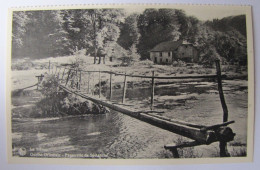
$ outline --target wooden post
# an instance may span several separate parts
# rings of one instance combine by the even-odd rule
[[[76,78],[76,89],[78,89],[78,69],[75,69],[76,75],[75,74]]]
[[[63,80],[66,68],[65,66],[64,68],[64,72],[63,70],[62,78],[61,79]]]
[[[169,150],[172,152],[174,158],[180,158],[179,155],[177,148],[173,148]]]
[[[99,98],[101,98],[101,72],[99,70]]]
[[[89,95],[90,92],[90,73],[88,71],[88,88],[87,91]]]
[[[225,100],[223,91],[222,86],[221,70],[220,65],[220,60],[216,60],[216,69],[217,75],[218,87],[219,95],[223,111],[223,122],[227,122],[228,120],[228,110]],[[223,141],[220,141],[219,148],[220,146],[220,157],[229,157],[230,155],[227,150],[227,143]]]
[[[39,78],[41,77],[37,77],[38,81],[37,86],[37,90],[38,90],[40,79]]]
[[[110,102],[112,99],[112,73],[110,73]]]
[[[81,69],[79,72],[79,91],[81,87],[81,75],[82,77],[81,73]]]
[[[123,92],[122,103],[124,103],[125,102],[125,98],[127,85],[127,77],[125,72],[124,81]]]
[[[94,95],[95,87],[95,75],[96,75],[94,71],[92,76],[93,78],[92,84],[91,82],[92,86],[92,88],[93,88],[91,92],[92,94],[93,95]]]
[[[66,86],[69,80],[70,72],[71,74],[71,70],[70,68],[68,74],[67,79],[65,85]]]
[[[61,67],[59,65],[59,69],[57,74],[58,80],[59,78]]]
[[[57,70],[57,66],[55,66],[55,71],[54,75],[56,75]]]
[[[154,79],[154,71],[152,71],[152,79],[151,86],[152,84],[151,89],[151,110],[153,110],[154,98],[154,84],[155,86]]]
[[[49,59],[49,61],[49,75],[50,73],[50,66],[51,64]]]

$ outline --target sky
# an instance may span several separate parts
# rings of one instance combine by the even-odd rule
[[[246,12],[240,8],[236,8],[231,6],[227,7],[221,6],[217,7],[207,6],[201,6],[197,5],[199,6],[184,6],[176,7],[176,9],[180,9],[184,10],[187,15],[190,16],[194,16],[200,20],[203,21],[217,19],[215,18],[220,19],[229,16],[231,16],[245,14]],[[142,13],[144,10],[145,9],[141,7],[137,8],[136,7],[134,8],[127,8],[125,9],[128,14],[135,12],[138,13]]]

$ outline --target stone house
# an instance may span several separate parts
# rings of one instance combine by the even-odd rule
[[[174,62],[174,61],[181,60],[187,62],[198,62],[199,58],[198,51],[191,43],[185,42],[181,40],[179,41],[171,41],[163,42],[157,45],[151,50],[150,51],[150,58],[154,63],[161,64],[170,64]]]

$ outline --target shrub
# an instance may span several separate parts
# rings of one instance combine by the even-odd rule
[[[45,97],[40,101],[36,104],[36,109],[39,116],[49,117],[64,115],[72,115],[93,114],[98,114],[107,113],[109,110],[102,106],[94,103],[78,96],[63,91],[59,91],[58,86],[58,80],[55,76],[51,75],[45,75],[45,76],[40,86],[41,87],[40,91]]]

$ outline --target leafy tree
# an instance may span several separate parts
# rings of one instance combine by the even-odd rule
[[[136,46],[136,43],[137,45],[139,40],[140,34],[138,30],[137,23],[137,22],[139,15],[135,13],[136,14],[129,15],[129,16],[125,18],[125,22],[121,24],[120,29],[120,37],[118,39],[118,44],[120,45],[127,50],[129,50],[132,46]]]
[[[206,25],[210,26],[213,30],[217,31],[226,32],[234,30],[238,31],[241,34],[246,37],[246,16],[244,15],[240,15],[236,16],[231,16],[220,19],[213,19],[212,21],[208,21],[207,20]]]
[[[183,10],[171,9],[147,9],[139,16],[138,23],[138,27],[141,37],[139,38],[139,42],[137,46],[138,52],[141,56],[141,59],[149,59],[149,51],[156,45],[162,42],[167,41],[175,41],[179,39],[188,39],[192,35],[196,34],[197,31],[198,21],[195,17],[187,17]]]
[[[91,40],[92,40],[89,45],[89,49],[87,52],[92,55],[94,55],[94,64],[96,63],[96,59],[98,55],[99,57],[99,65],[101,62],[101,55],[105,56],[104,55],[104,46],[109,46],[105,44],[107,44],[112,42],[117,41],[118,38],[120,33],[119,27],[118,27],[121,21],[122,22],[123,21],[123,17],[124,15],[122,10],[120,9],[90,9],[85,13],[84,17],[89,18],[90,22],[91,29],[90,34]]]
[[[59,31],[61,25],[57,21],[57,11],[27,11],[23,12],[15,12],[14,17],[13,42],[12,57],[24,57],[39,58],[49,56],[53,56],[56,50],[58,36],[60,39],[60,35],[57,35],[58,29]],[[16,16],[19,15],[19,17]]]
[[[238,16],[234,16],[226,17],[222,19],[215,19],[212,21],[207,21],[204,25],[210,29],[213,34],[214,32],[214,39],[212,43],[221,57],[225,58],[225,60],[231,63],[237,62],[241,65],[246,65],[247,63],[247,52],[246,31],[246,20],[245,15],[240,15]]]
[[[194,39],[191,38],[193,37],[197,34],[199,26],[199,20],[196,18],[192,16],[187,16],[183,10],[176,10],[177,19],[180,26],[179,30],[181,34],[180,35],[180,39],[187,40],[191,42],[194,42]]]
[[[62,18],[60,22],[62,25],[61,34],[66,35],[63,37],[62,35],[59,40],[61,43],[64,42],[68,43],[67,48],[69,54],[73,54],[75,51],[83,49],[89,46],[91,39],[90,31],[91,31],[90,25],[90,21],[88,17],[85,17],[85,12],[86,14],[87,10],[77,9],[75,10],[62,10],[61,12],[61,16]]]
[[[225,33],[221,32],[216,32],[215,37],[215,46],[219,54],[223,57],[229,62],[233,63],[234,62],[240,62],[240,64],[245,65],[247,62],[247,51],[246,40],[239,32],[234,30],[235,31],[229,31]]]
[[[13,27],[12,29],[13,47],[19,48],[22,47],[23,43],[24,36],[26,32],[26,25],[27,25],[29,21],[28,14],[26,12],[22,11],[14,11],[13,14]]]

